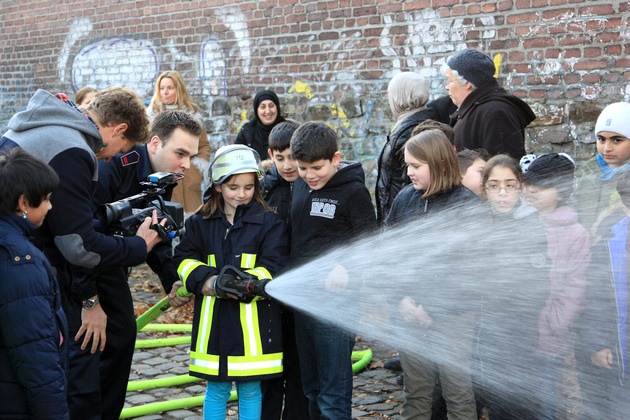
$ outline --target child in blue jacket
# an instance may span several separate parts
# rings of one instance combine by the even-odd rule
[[[15,148],[7,154],[0,154],[0,418],[70,419],[67,401],[67,347],[68,337],[66,317],[62,309],[59,289],[48,259],[28,240],[42,223],[51,206],[50,200],[52,191],[57,188],[59,180],[53,169],[20,148]]]
[[[622,204],[622,211],[611,215],[600,224],[598,234],[599,239],[592,248],[593,256],[588,274],[588,285],[585,296],[584,311],[578,323],[579,329],[579,338],[575,345],[580,375],[580,387],[582,391],[584,418],[618,419],[627,418],[630,407],[630,391],[627,381],[629,334],[628,318],[630,290],[628,270],[630,211],[630,172],[624,172],[618,176],[616,188]]]

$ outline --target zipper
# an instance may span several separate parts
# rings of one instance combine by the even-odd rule
[[[226,240],[230,231],[233,226],[233,225],[229,227],[226,230],[225,237],[224,235],[224,240]]]

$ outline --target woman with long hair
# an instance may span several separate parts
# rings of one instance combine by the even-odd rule
[[[148,115],[151,120],[160,112],[168,110],[182,110],[188,112],[196,118],[203,128],[199,142],[198,155],[192,159],[193,165],[187,170],[184,178],[173,191],[172,200],[182,204],[187,215],[194,212],[202,205],[202,192],[206,185],[207,181],[205,177],[208,171],[211,148],[207,136],[200,107],[189,94],[181,74],[173,70],[162,72],[156,80],[154,94],[147,110]]]

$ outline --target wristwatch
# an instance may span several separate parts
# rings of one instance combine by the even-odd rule
[[[82,301],[82,307],[87,310],[91,310],[99,304],[99,300],[98,297],[94,299],[86,299]]]

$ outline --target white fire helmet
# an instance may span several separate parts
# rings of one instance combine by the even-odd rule
[[[213,185],[219,185],[232,175],[246,173],[256,173],[256,176],[260,178],[264,175],[261,164],[261,160],[259,154],[254,150],[244,145],[234,145],[221,146],[215,153],[215,156],[210,165],[210,177]]]

